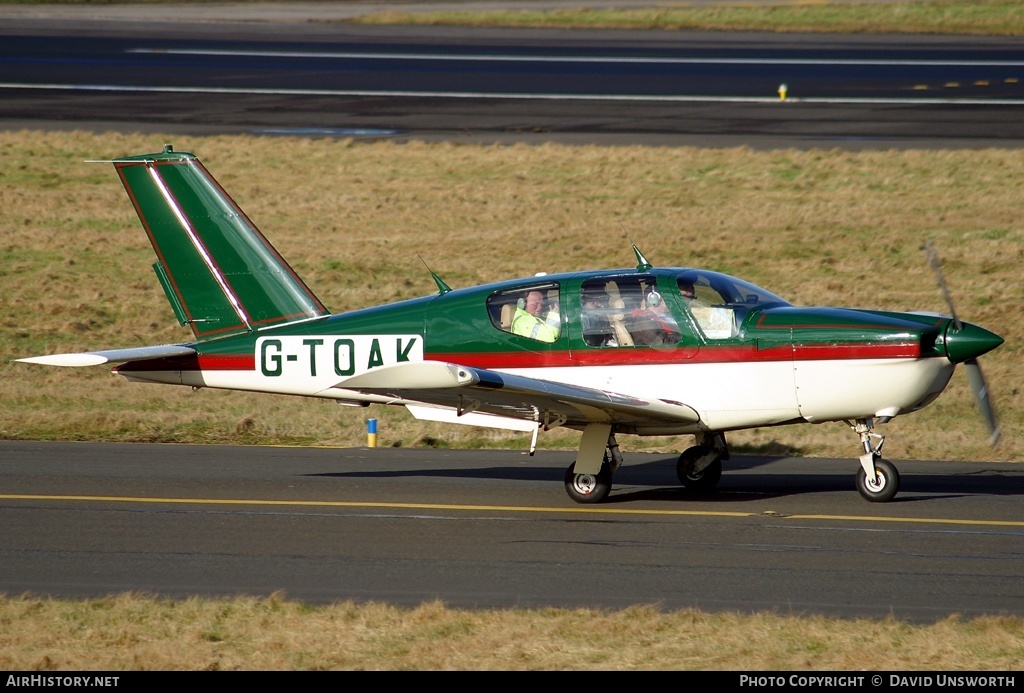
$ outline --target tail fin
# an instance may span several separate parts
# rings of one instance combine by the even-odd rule
[[[249,331],[259,327],[329,315],[327,310],[194,155],[166,147],[162,153],[126,157],[113,162],[159,259],[154,268],[181,324],[189,324],[198,340]]]

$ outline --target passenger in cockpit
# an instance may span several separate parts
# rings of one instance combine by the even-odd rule
[[[650,345],[663,345],[678,344],[681,335],[677,322],[669,311],[661,294],[656,289],[652,288],[644,295],[644,308],[633,311],[631,318],[630,332],[637,344]]]

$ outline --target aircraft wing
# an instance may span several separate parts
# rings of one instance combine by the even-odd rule
[[[15,359],[21,362],[55,366],[76,367],[100,365],[107,363],[121,363],[167,357],[182,356],[189,356],[198,353],[193,348],[181,345],[160,345],[143,347],[88,352],[57,354],[44,356]]]
[[[367,394],[391,396],[405,404],[424,404],[451,408],[462,414],[476,413],[537,422],[550,426],[565,425],[578,427],[593,423],[630,424],[691,424],[700,421],[697,412],[685,404],[662,399],[638,397],[586,387],[438,361],[418,361],[376,368],[338,383],[335,387]]]

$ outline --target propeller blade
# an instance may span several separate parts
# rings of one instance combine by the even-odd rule
[[[991,400],[987,384],[978,361],[972,358],[964,362],[965,367],[969,382],[980,411],[989,431],[989,441],[993,448],[998,447],[1001,441],[1001,430]]]
[[[963,361],[971,388],[981,414],[989,431],[989,441],[993,448],[998,447],[1001,441],[1001,431],[990,396],[987,384],[976,356]],[[939,286],[950,309],[953,321],[953,330],[958,333],[962,331],[963,325],[957,315],[948,286],[945,281],[937,251],[930,238],[924,246],[930,265],[935,273]]]
[[[929,263],[935,273],[939,286],[948,305],[954,322],[954,330],[959,332],[962,325],[957,315],[948,286],[945,281],[937,251],[930,238],[925,244],[924,249],[927,255]]]

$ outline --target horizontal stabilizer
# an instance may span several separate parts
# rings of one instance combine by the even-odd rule
[[[68,367],[77,367],[101,365],[108,363],[122,363],[168,357],[177,357],[195,355],[197,351],[190,347],[179,345],[160,345],[154,346],[88,352],[57,354],[44,356],[15,359],[19,362]]]
[[[393,366],[380,367],[339,382],[335,387],[367,394],[386,395],[407,404],[424,404],[449,408],[456,411],[458,416],[475,413],[533,421],[548,426],[565,425],[578,427],[589,423],[693,425],[700,421],[699,414],[686,404],[659,399],[625,395],[583,386],[555,382],[524,376],[436,361],[401,362]]]

